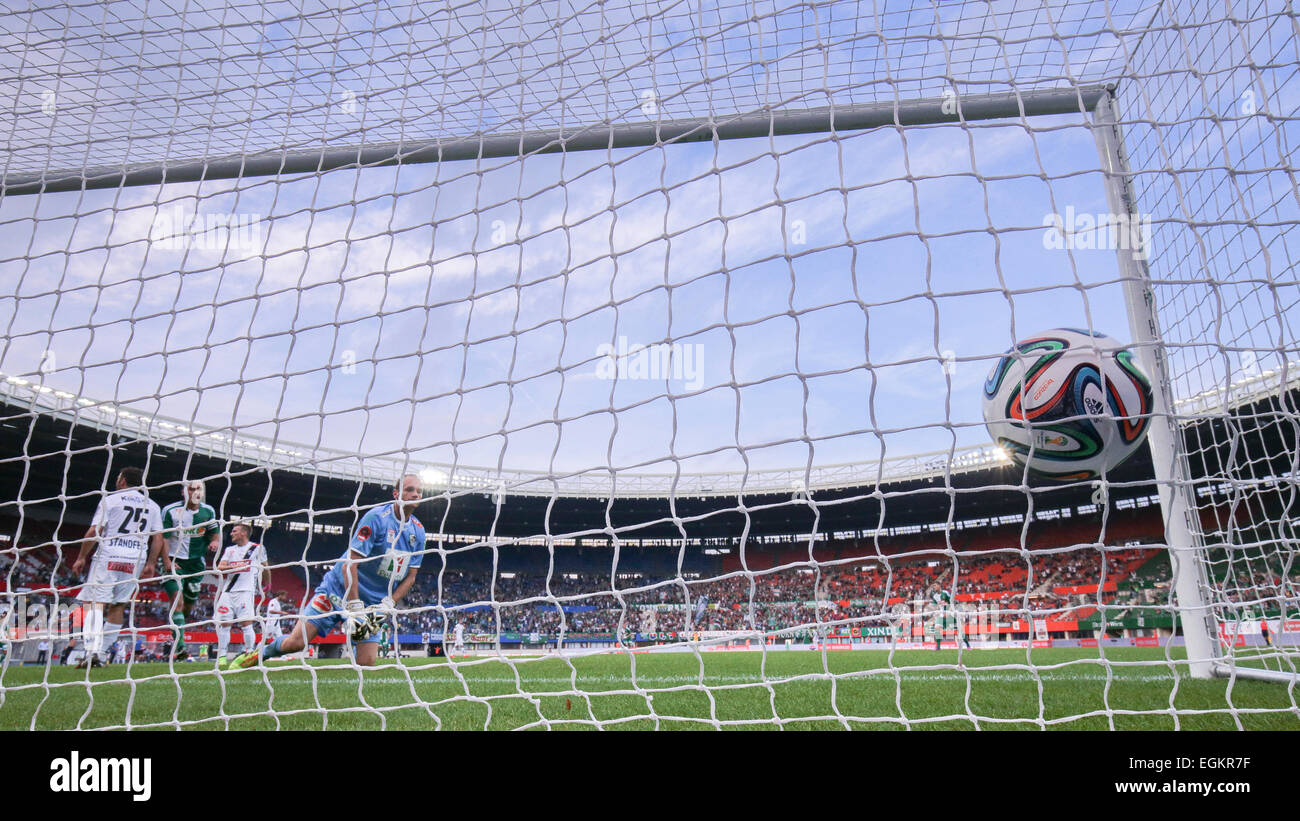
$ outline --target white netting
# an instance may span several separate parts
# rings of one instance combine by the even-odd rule
[[[1253,668],[1294,673],[1300,622],[1295,556],[1297,199],[1290,148],[1299,61],[1294,13],[1278,5],[1010,1],[986,3],[354,4],[345,9],[230,4],[196,10],[127,2],[3,12],[0,90],[10,102],[0,196],[0,400],[0,577],[8,622],[0,726],[559,726],[789,725],[1284,726],[1298,717],[1293,688],[1236,680]],[[184,479],[203,479],[221,524],[250,520],[297,612],[403,472],[423,479],[424,564],[394,623],[405,662],[358,675],[355,665],[271,661],[253,673],[148,658],[171,649],[170,605],[147,583],[131,608],[141,652],[125,667],[87,673],[59,663],[69,636],[85,639],[68,571],[98,501],[124,465],[137,464],[159,505],[180,499]],[[1166,359],[1179,453],[1140,454],[1099,481],[1046,482],[1027,475],[989,441],[980,404],[987,373],[1014,342],[1057,326],[1096,330]],[[1114,110],[1151,282],[1158,346],[1134,337],[1130,249],[1104,230],[1119,169],[1096,137]],[[1169,555],[1203,542],[1196,575],[1234,685],[1189,679]],[[213,589],[205,588],[186,625],[191,652],[213,641]],[[1159,494],[1195,504],[1191,536],[1170,535]],[[265,158],[318,157],[328,172],[266,174]],[[713,140],[713,130],[772,116],[772,135]],[[212,172],[159,184],[177,166]],[[1165,470],[1185,456],[1187,483]]]
[[[269,3],[181,9],[158,3],[117,2],[95,7],[44,7],[7,13],[2,41],[8,78],[0,88],[14,108],[6,175],[251,154],[265,151],[565,130],[644,120],[652,104],[654,120],[721,118],[766,108],[797,109],[936,97],[954,86],[962,94],[1059,88],[1119,77],[1124,57],[1120,42],[1138,40],[1158,4],[1149,1],[1111,10],[1089,3],[894,4],[840,1],[807,3],[506,4],[355,3],[343,10],[324,4]]]
[[[1296,419],[1300,356],[1297,333],[1296,225],[1300,209],[1292,164],[1295,112],[1296,29],[1293,15],[1273,13],[1269,4],[1256,4],[1235,19],[1219,22],[1215,3],[1166,4],[1131,61],[1131,72],[1147,81],[1123,86],[1122,101],[1134,188],[1142,209],[1154,214],[1151,277],[1163,327],[1179,421],[1186,427],[1196,501],[1205,544],[1204,595],[1227,647],[1237,644],[1239,630],[1254,632],[1262,618],[1278,629],[1294,622],[1298,596],[1295,533]],[[1266,654],[1268,667],[1295,673],[1294,650]]]

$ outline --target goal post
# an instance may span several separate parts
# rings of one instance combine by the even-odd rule
[[[1168,370],[1156,305],[1145,261],[1153,249],[1121,243],[1117,250],[1130,331],[1136,351],[1146,373],[1150,374],[1153,398],[1152,417],[1148,440],[1163,511],[1167,544],[1173,568],[1178,617],[1185,635],[1190,671],[1195,678],[1210,678],[1218,669],[1215,663],[1220,655],[1210,604],[1204,599],[1208,589],[1203,562],[1204,543],[1195,516],[1196,506],[1184,451],[1183,435],[1173,408]],[[1104,174],[1105,194],[1112,214],[1126,216],[1131,224],[1141,224],[1141,212],[1133,195],[1114,93],[1106,93],[1095,104],[1096,140]]]

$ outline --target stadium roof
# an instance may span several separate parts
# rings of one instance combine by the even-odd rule
[[[491,486],[452,489],[420,504],[419,514],[431,534],[460,534],[493,544],[554,538],[557,545],[605,544],[615,536],[625,544],[671,544],[683,539],[704,546],[709,539],[832,537],[887,537],[925,531],[959,530],[1046,518],[1073,506],[1075,514],[1096,510],[1092,483],[1024,485],[1014,465],[957,466],[946,478],[916,457],[911,477],[877,483],[874,472],[859,465],[857,486],[811,488],[804,495],[778,483],[791,472],[768,474],[773,488],[691,494],[680,480],[675,491],[661,495],[590,496],[517,492],[496,493]],[[5,382],[0,405],[0,452],[13,455],[0,458],[0,515],[84,525],[116,466],[145,465],[147,483],[157,499],[179,495],[185,477],[206,477],[209,498],[224,520],[254,517],[285,531],[297,522],[302,537],[324,545],[343,537],[312,536],[315,526],[348,529],[363,509],[391,498],[391,475],[363,479],[343,471],[345,460],[321,464],[327,469],[312,473],[310,451],[294,456],[292,446],[225,437],[201,451],[183,431],[148,425],[135,412],[112,421],[72,397],[48,394],[33,386]],[[1288,505],[1284,491],[1294,482],[1296,434],[1290,422],[1300,401],[1300,388],[1235,405],[1230,416],[1207,416],[1184,430],[1198,497],[1213,493],[1229,501],[1248,494],[1269,508]],[[1137,507],[1154,504],[1150,455],[1145,448],[1109,476],[1111,507]],[[266,454],[258,445],[283,448],[279,457],[297,467],[278,467],[267,456],[250,462],[220,454],[221,448],[244,448],[240,455]],[[135,424],[158,436],[137,436]],[[1223,466],[1234,461],[1231,480]],[[73,405],[56,412],[53,404]]]
[[[401,452],[368,455],[247,434],[232,427],[203,427],[187,421],[121,408],[116,403],[73,395],[18,376],[0,374],[0,401],[111,434],[155,442],[166,447],[236,463],[297,472],[316,477],[388,484],[403,472],[419,473],[428,487],[451,492],[481,492],[544,497],[647,498],[724,496],[821,491],[927,480],[1011,466],[1002,449],[989,445],[889,456],[877,462],[805,466],[744,472],[670,473],[641,473],[633,469],[603,466],[567,474],[441,463],[412,462]],[[1283,383],[1290,389],[1300,384],[1300,360],[1176,402],[1176,412],[1188,425],[1279,393]]]
[[[142,440],[219,459],[318,476],[388,484],[403,472],[420,473],[428,485],[453,491],[501,491],[513,495],[607,497],[734,496],[738,493],[786,493],[872,485],[930,478],[1011,464],[1004,451],[991,445],[886,457],[882,461],[742,472],[687,473],[647,473],[603,467],[565,475],[551,475],[544,472],[437,463],[411,462],[402,452],[370,455],[256,436],[228,427],[204,427],[185,421],[123,408],[114,403],[77,396],[16,376],[0,374],[0,401],[104,432]]]

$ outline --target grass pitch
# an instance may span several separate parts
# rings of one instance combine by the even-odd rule
[[[140,664],[87,671],[68,668],[8,667],[0,677],[0,730],[120,728],[275,730],[392,729],[643,729],[913,729],[1300,729],[1300,687],[1255,681],[1191,680],[1177,657],[1170,661],[1159,648],[1107,649],[1104,660],[1095,649],[928,651],[799,652],[649,653],[537,658],[420,659],[383,663],[364,671],[342,662],[289,662],[220,675],[206,664]]]

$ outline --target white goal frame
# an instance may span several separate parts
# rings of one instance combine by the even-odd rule
[[[1115,85],[1081,85],[1073,88],[1041,89],[980,95],[959,95],[807,110],[766,110],[736,116],[587,126],[569,131],[536,132],[395,143],[277,151],[251,155],[6,175],[0,183],[5,196],[253,177],[320,173],[325,171],[490,158],[523,158],[538,154],[864,129],[892,126],[953,123],[1071,113],[1089,115],[1105,177],[1105,194],[1112,214],[1139,215],[1121,129]],[[1133,347],[1145,371],[1152,375],[1153,405],[1149,441],[1164,519],[1165,537],[1174,571],[1175,608],[1183,627],[1191,676],[1202,679],[1218,676],[1295,682],[1297,674],[1225,664],[1206,593],[1210,589],[1201,555],[1205,549],[1179,423],[1175,413],[1168,365],[1145,250],[1120,242],[1117,253]]]

